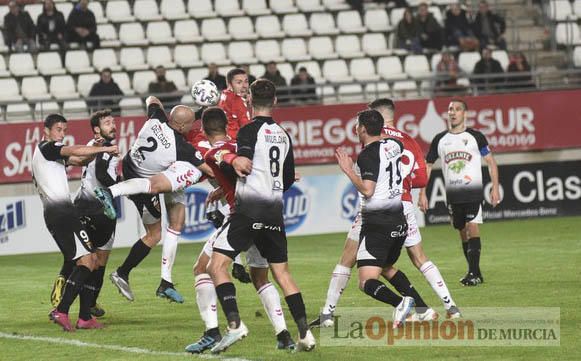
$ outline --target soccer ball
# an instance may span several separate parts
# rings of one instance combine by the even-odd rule
[[[211,81],[207,80],[200,80],[193,85],[191,89],[191,94],[193,98],[195,103],[200,106],[212,106],[217,105],[220,97],[220,93],[217,88],[215,84]]]

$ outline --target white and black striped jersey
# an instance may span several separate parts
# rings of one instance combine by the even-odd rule
[[[403,211],[403,207],[401,199],[403,191],[403,181],[404,177],[401,168],[401,160],[403,152],[403,145],[399,140],[388,138],[368,144],[360,153],[357,160],[357,165],[362,179],[376,182],[374,194],[368,198],[361,195],[361,206],[362,218],[364,223],[387,223],[394,219],[399,219]]]
[[[61,150],[64,144],[60,142],[42,140],[37,146],[34,152],[32,160],[32,169],[33,181],[42,201],[45,210],[52,205],[67,203],[72,205],[66,171],[66,158],[61,155]]]
[[[481,132],[471,128],[467,128],[464,132],[456,134],[445,131],[436,135],[433,140],[426,158],[427,163],[434,163],[438,158],[442,158],[442,170],[445,182],[447,200],[448,204],[481,202],[483,198],[482,163],[481,158],[491,153],[487,140]]]
[[[169,126],[167,116],[158,104],[153,104],[148,107],[148,119],[141,129],[134,144],[123,160],[124,166],[124,173],[130,172],[132,174],[124,174],[125,178],[147,178],[166,170],[173,163],[177,161],[191,162],[196,167],[204,163],[202,156],[186,139],[184,136]]]
[[[253,163],[251,173],[243,178],[239,178],[236,185],[236,197],[235,212],[239,212],[253,219],[278,224],[283,224],[283,192],[290,188],[295,178],[293,149],[290,137],[283,128],[270,117],[254,117],[252,122],[242,127],[239,131],[237,137],[238,150],[237,154],[251,159]]]

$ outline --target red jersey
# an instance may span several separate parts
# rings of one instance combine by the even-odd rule
[[[201,125],[201,120],[197,118],[194,122],[192,130],[188,134],[187,138],[188,142],[194,146],[203,156],[211,147],[205,135],[202,130]]]
[[[427,186],[427,178],[426,165],[421,148],[413,138],[407,134],[395,128],[387,127],[383,127],[383,137],[396,139],[402,142],[404,149],[402,160],[402,172],[404,177],[403,184],[403,191],[402,200],[405,201],[412,202],[411,189],[414,188],[421,188]]]
[[[230,207],[230,212],[232,213],[234,209],[236,181],[236,175],[232,169],[232,173],[226,172],[219,166],[223,161],[223,157],[227,154],[231,154],[235,155],[237,151],[237,146],[235,141],[230,140],[226,141],[221,141],[216,143],[205,153],[204,158],[205,162],[210,166],[213,171],[216,180],[223,190],[225,199],[226,199]]]
[[[245,100],[239,95],[227,89],[222,92],[218,106],[223,109],[226,114],[228,120],[227,127],[227,133],[231,139],[235,140],[239,129],[250,122],[250,114]]]

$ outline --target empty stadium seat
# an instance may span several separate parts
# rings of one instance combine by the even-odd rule
[[[403,71],[403,67],[399,57],[395,56],[390,56],[388,57],[383,57],[378,59],[376,68],[379,75],[384,79],[390,81],[407,79],[407,74]]]
[[[188,12],[192,17],[197,18],[212,18],[218,16],[214,10],[211,0],[188,0]]]
[[[358,84],[346,84],[338,86],[337,93],[339,96],[339,101],[346,103],[353,102],[357,102],[361,100],[361,96],[363,93],[363,89],[362,85]]]
[[[362,50],[369,56],[375,57],[379,56],[390,55],[392,51],[387,48],[387,42],[384,35],[381,33],[371,33],[365,34],[362,38]]]
[[[238,0],[214,0],[214,8],[218,15],[224,17],[228,17],[239,16],[244,15],[244,11],[240,9],[240,6]]]
[[[286,59],[288,61],[296,62],[297,61],[306,61],[311,59],[311,57],[308,53],[306,44],[303,38],[290,38],[288,39],[284,39],[281,44],[282,54]]]
[[[186,8],[183,0],[161,0],[160,9],[162,15],[164,19],[171,20],[177,20],[189,18],[187,11],[186,13]]]
[[[359,38],[355,35],[342,35],[338,37],[337,36],[335,44],[335,48],[337,52],[341,58],[353,58],[365,56],[361,49]]]
[[[265,38],[272,38],[276,37],[277,38],[284,37],[285,33],[281,30],[281,26],[277,16],[271,15],[267,15],[265,16],[260,16],[256,19],[255,26],[256,32],[260,37]]]
[[[320,0],[296,0],[296,5],[299,10],[300,11],[304,13],[316,12],[325,11],[325,7],[321,4]]]
[[[430,60],[431,70],[432,68],[433,72],[436,72],[437,68],[437,66],[441,60],[442,55],[440,54],[442,53],[435,53],[437,54],[433,54],[431,59]]]
[[[119,31],[119,36],[120,40],[123,45],[134,46],[140,46],[147,45],[149,41],[145,38],[145,34],[142,25],[136,22],[134,23],[125,23],[121,24]]]
[[[110,21],[114,23],[131,22],[135,20],[135,17],[132,15],[131,8],[128,1],[124,0],[114,0],[106,2],[106,13],[107,17]]]
[[[100,38],[102,47],[120,47],[121,43],[118,37],[117,32],[115,28],[112,24],[99,24],[97,27],[97,32]]]
[[[166,68],[173,68],[177,65],[173,61],[171,52],[168,46],[150,46],[146,51],[146,57],[147,63],[150,68],[154,68],[160,65],[164,66]]]
[[[460,69],[461,70],[466,73],[471,74],[473,73],[474,67],[477,62],[481,59],[481,56],[479,52],[461,52],[458,58],[458,65]]]
[[[581,46],[576,46],[574,50],[573,58],[574,64],[577,67],[581,67]]]
[[[284,61],[284,57],[281,56],[281,52],[279,44],[276,40],[260,40],[255,43],[255,54],[259,61],[266,63],[270,61],[279,62]]]
[[[97,24],[101,24],[108,23],[108,19],[104,16],[104,13],[102,5],[100,1],[93,1],[89,2],[88,7],[93,13]],[[32,18],[35,19],[37,18]]]
[[[65,61],[65,66],[68,71],[73,74],[88,73],[93,71],[88,54],[85,50],[74,50],[66,52]]]
[[[394,28],[396,28],[403,17],[405,10],[405,8],[394,8],[391,10],[390,17],[390,25],[391,23]]]
[[[126,70],[130,71],[143,70],[149,68],[145,61],[144,55],[142,49],[137,47],[131,48],[122,48],[120,52],[120,63],[122,67]]]
[[[61,12],[62,12],[65,19],[65,20],[69,18],[68,17],[73,8],[73,4],[72,3],[67,1],[68,2],[65,2],[55,3],[55,7]],[[32,19],[35,20],[37,19]]]
[[[155,21],[161,20],[162,18],[161,14],[159,13],[159,9],[155,0],[136,0],[133,5],[133,13],[138,21],[144,22]]]
[[[270,3],[270,7],[272,11],[276,14],[285,14],[296,13],[298,10],[296,6],[294,6],[293,0],[271,0]]]
[[[120,100],[119,105],[121,112],[121,116],[139,116],[144,115],[144,105],[142,100],[138,97],[127,97]]]
[[[208,41],[227,41],[231,39],[231,36],[227,32],[227,28],[225,23],[223,19],[219,18],[215,18],[211,19],[203,19],[201,26],[201,33],[204,38]]]
[[[289,36],[312,36],[312,31],[308,28],[308,24],[306,18],[304,14],[289,14],[284,16],[283,21],[283,28],[285,32]]]
[[[23,76],[28,76],[37,75],[38,73],[35,67],[33,59],[31,55],[32,54],[24,53],[19,54],[15,53],[10,55],[9,62],[9,69],[12,74],[13,75],[18,77]]]
[[[3,56],[0,56],[0,77],[6,77],[10,76],[10,72],[8,71],[6,63]],[[1,39],[3,37],[1,36],[0,36]]]
[[[348,11],[342,11],[338,13],[337,18],[337,25],[340,31],[344,33],[363,33],[367,31],[366,27],[362,25],[361,18],[359,12],[353,10]]]
[[[35,24],[38,17],[42,12],[43,10],[43,4],[28,4],[24,6],[24,11],[28,12],[30,16]]]
[[[0,53],[3,53],[8,51],[9,50],[5,43],[4,38],[3,36],[0,36]]]
[[[277,68],[283,78],[284,77],[286,80],[287,86],[290,85],[290,82],[292,78],[293,78],[295,74],[292,65],[289,63],[279,63],[278,65],[277,63]]]
[[[152,44],[176,44],[176,39],[172,35],[171,28],[168,22],[164,21],[159,21],[157,22],[149,22],[147,25],[147,29],[146,31],[147,37]]]
[[[50,92],[57,100],[77,98],[79,97],[79,93],[76,92],[75,88],[75,84],[72,76],[68,75],[57,75],[51,77],[49,87]]]
[[[498,61],[499,61],[504,71],[506,72],[510,63],[508,53],[504,50],[494,50],[492,53],[492,57]]]
[[[34,119],[37,120],[43,120],[48,114],[57,113],[61,113],[60,108],[57,102],[51,101],[45,101],[43,102],[38,102],[35,104],[34,113]]]
[[[68,100],[63,102],[63,116],[68,119],[86,119],[89,115],[88,108],[86,102],[83,100]]]
[[[10,122],[29,121],[33,119],[33,117],[31,110],[30,105],[26,103],[17,103],[15,104],[8,104],[6,110],[6,121]]]
[[[418,92],[417,85],[415,81],[407,80],[399,81],[394,83],[393,88],[393,92],[395,97],[399,98],[414,97],[419,95]]]
[[[196,82],[203,79],[208,75],[208,71],[207,68],[191,68],[193,69],[189,69],[187,77],[188,85],[189,86],[191,86]]]
[[[257,77],[262,75],[265,71],[265,67],[263,64],[259,63],[260,64],[251,64],[249,68],[250,68],[250,74],[257,76]]]
[[[547,3],[548,9],[548,15],[552,20],[559,21],[564,21],[570,19],[575,19],[575,15],[573,13],[573,9],[570,2],[567,0],[552,0]]]
[[[0,98],[4,101],[20,101],[24,98],[20,94],[20,90],[18,84],[14,78],[8,78],[4,79],[0,79]]]
[[[334,18],[332,14],[328,13],[312,13],[310,19],[310,27],[314,34],[319,35],[332,35],[339,34],[339,29],[336,27]]]
[[[125,72],[115,72],[111,74],[114,81],[115,81],[124,94],[125,95],[133,95],[135,92],[131,86],[131,83],[128,74]]]
[[[267,5],[265,0],[242,0],[242,6],[244,10],[248,15],[253,16],[263,15],[270,14],[271,12]]]
[[[366,85],[365,88],[365,94],[366,98],[376,98],[391,97],[391,89],[388,82],[380,82],[378,83],[371,83]]]
[[[258,38],[258,36],[254,30],[254,26],[250,17],[236,17],[230,19],[228,25],[228,32],[234,40],[254,40]]]
[[[182,43],[186,43],[199,42],[203,41],[203,37],[200,35],[198,26],[195,20],[181,20],[175,22],[174,27],[174,35],[178,42]]]
[[[174,60],[179,67],[187,68],[192,67],[198,67],[203,65],[203,63],[200,59],[198,50],[195,45],[179,45],[174,48]]]
[[[311,37],[309,40],[309,52],[312,57],[317,60],[334,59],[338,58],[338,54],[335,52],[333,43],[330,37],[326,36],[321,36],[319,37]]]
[[[92,58],[93,60],[92,64],[96,70],[100,72],[103,68],[109,68],[113,71],[118,71],[122,69],[118,62],[116,54],[114,50],[110,48],[102,48],[94,50]]]
[[[208,64],[213,62],[219,65],[226,65],[230,63],[230,59],[227,59],[226,52],[225,48],[224,48],[223,44],[219,43],[204,43],[201,47],[201,58],[204,63]]]
[[[329,10],[334,11],[345,10],[350,8],[350,5],[344,0],[322,0],[324,6]]]
[[[430,65],[429,65],[427,57],[424,55],[407,55],[404,61],[404,70],[409,76],[413,78],[417,78],[426,77],[431,75]]]
[[[179,90],[184,91],[188,90],[184,73],[181,69],[171,69],[167,70],[166,75],[167,80],[174,82],[174,83],[178,89]]]
[[[133,74],[133,88],[137,94],[144,94],[148,92],[149,83],[156,80],[156,76],[154,72],[149,70],[143,71],[138,71]]]
[[[366,11],[364,17],[365,25],[370,31],[375,32],[385,32],[389,31],[393,28],[390,24],[388,15],[385,9],[371,9]]]
[[[248,64],[257,62],[257,58],[254,55],[254,51],[253,47],[251,43],[247,41],[239,41],[237,42],[232,42],[228,44],[228,54],[229,58],[236,62],[238,64]]]
[[[9,7],[7,6],[0,6],[0,27],[3,28],[4,28],[4,18],[9,12]]]
[[[575,23],[571,22],[572,23],[557,23],[555,30],[555,36],[557,44],[564,45],[574,45],[581,44],[581,35],[579,30],[579,26]]]
[[[99,74],[93,73],[91,74],[83,74],[79,75],[77,82],[77,89],[80,94],[84,97],[88,97],[90,91],[92,87],[95,83],[100,81],[100,77]]]
[[[52,98],[48,92],[48,88],[46,83],[43,77],[38,76],[36,77],[26,77],[22,79],[21,92],[24,98],[30,101],[42,100],[46,100]]]
[[[50,75],[55,75],[64,74],[67,72],[63,66],[61,57],[58,52],[42,52],[38,54],[37,61],[37,67],[40,74],[45,76]]]
[[[350,73],[356,81],[366,82],[364,81],[376,81],[380,79],[380,76],[376,73],[375,69],[375,65],[370,58],[361,58],[359,59],[353,59],[350,64],[349,69],[350,69]]]
[[[323,74],[326,79],[331,82],[349,82],[353,80],[353,77],[349,75],[348,67],[344,59],[337,59],[335,60],[326,60],[323,65]]]

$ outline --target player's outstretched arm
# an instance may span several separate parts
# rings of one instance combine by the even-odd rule
[[[83,166],[89,163],[94,159],[97,154],[103,153],[107,153],[116,156],[120,153],[119,152],[117,145],[115,145],[104,147],[87,146],[79,145],[75,145],[71,146],[66,146],[61,149],[60,154],[64,157],[68,157],[67,165],[79,166]]]
[[[500,203],[500,199],[499,178],[498,167],[495,159],[491,152],[489,154],[483,157],[487,164],[491,180],[493,185],[492,187],[490,196],[493,207],[496,207]]]

